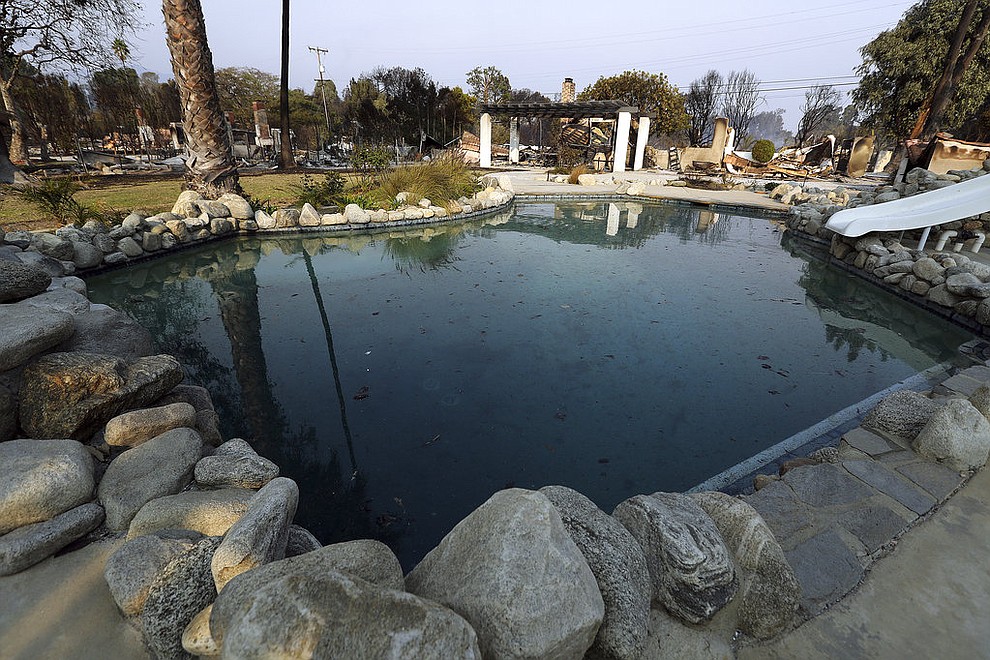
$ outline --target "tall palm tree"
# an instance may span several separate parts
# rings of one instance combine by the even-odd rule
[[[186,163],[187,187],[212,197],[227,192],[240,190],[235,162],[233,158],[231,144],[217,92],[212,55],[208,45],[204,18],[200,0],[163,0],[163,11],[174,76],[179,92],[182,107],[183,125],[190,156]]]

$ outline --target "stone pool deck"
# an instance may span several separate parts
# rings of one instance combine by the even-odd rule
[[[642,197],[705,205],[721,205],[788,214],[790,207],[763,195],[744,190],[714,191],[683,187],[647,185]],[[546,170],[519,170],[505,172],[511,182],[518,201],[524,201],[527,196],[564,196],[615,195],[616,185],[611,183],[592,186],[583,186],[547,181]],[[674,180],[678,176],[672,172],[661,172],[641,170],[614,175],[618,180],[639,181],[645,183],[656,180]],[[599,179],[611,179],[611,175],[598,175]]]

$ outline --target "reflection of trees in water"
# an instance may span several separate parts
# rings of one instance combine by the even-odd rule
[[[456,269],[455,263],[460,259],[453,253],[463,237],[463,233],[451,230],[422,235],[412,235],[407,237],[389,238],[384,242],[383,253],[393,260],[396,270],[406,275],[416,269],[422,272],[451,268]]]
[[[837,353],[845,347],[847,348],[847,362],[851,363],[857,360],[863,348],[865,348],[872,353],[880,355],[881,362],[886,362],[891,355],[875,342],[865,336],[866,328],[842,328],[825,322],[825,333],[826,341],[833,346]]]
[[[828,310],[842,317],[881,327],[896,333],[914,348],[941,361],[949,360],[955,356],[954,347],[947,347],[946,333],[954,331],[963,334],[945,322],[922,310],[914,309],[911,304],[849,273],[829,265],[821,258],[809,252],[805,244],[785,233],[781,244],[789,253],[805,262],[798,283],[806,292],[808,303],[821,310]],[[831,336],[827,337],[837,350],[847,348],[850,362],[854,360],[863,348],[887,358],[889,354],[864,335],[865,328],[840,328],[832,325]]]
[[[297,519],[310,526],[323,543],[362,537],[397,543],[404,528],[386,507],[375,521],[370,511],[366,476],[357,472],[352,449],[349,467],[342,465],[339,455],[327,438],[320,438],[312,425],[292,430],[272,385],[263,348],[257,277],[253,265],[258,262],[259,241],[242,241],[218,246],[214,250],[180,254],[171,259],[96,278],[90,283],[95,300],[103,300],[127,312],[153,333],[161,349],[175,355],[187,368],[192,381],[210,390],[226,437],[242,436],[250,438],[258,452],[272,459],[297,481],[304,492],[318,494],[301,498]],[[202,323],[210,317],[213,293],[230,346],[234,369],[227,367],[201,343]],[[281,249],[301,252],[303,243],[279,239]],[[197,280],[205,280],[210,286],[209,290]]]

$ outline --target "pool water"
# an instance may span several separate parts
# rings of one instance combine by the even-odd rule
[[[212,391],[226,437],[245,437],[299,483],[302,495],[296,519],[326,543],[363,536],[389,543],[408,570],[455,524],[498,489],[563,484],[583,492],[606,511],[633,494],[685,489],[915,372],[951,358],[970,335],[807,254],[767,219],[680,206],[625,203],[528,203],[482,221],[377,234],[250,238],[211,245],[89,279],[91,298],[125,309],[152,331],[163,350],[175,354],[188,368],[190,379]]]

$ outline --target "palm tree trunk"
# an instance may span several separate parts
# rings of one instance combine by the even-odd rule
[[[187,187],[212,197],[227,192],[240,190],[237,172],[225,119],[216,90],[215,74],[200,0],[163,0],[163,11],[174,75],[181,101],[183,122],[190,156],[186,164]]]
[[[0,85],[0,97],[8,114],[11,134],[8,157],[14,164],[26,164],[30,161],[27,149],[27,136],[26,127],[21,115],[20,110],[11,92],[12,80],[9,84],[4,80]]]
[[[280,99],[280,131],[281,135],[280,156],[280,167],[284,169],[291,169],[295,167],[290,133],[289,110],[289,86],[288,82],[289,70],[289,29],[290,25],[289,16],[289,0],[282,0],[282,21]]]

